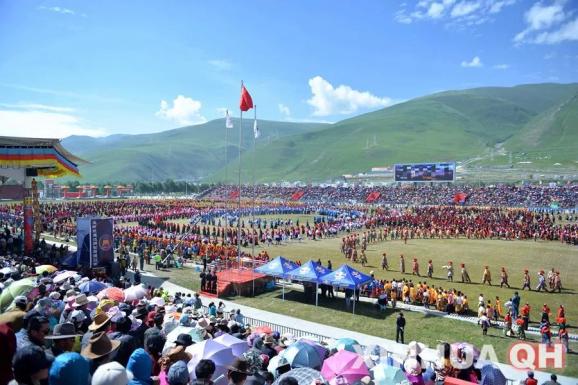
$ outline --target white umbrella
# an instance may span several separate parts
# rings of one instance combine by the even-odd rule
[[[144,285],[141,284],[139,285],[132,286],[124,290],[125,297],[125,301],[129,301],[139,300],[143,298],[147,295],[148,292]]]
[[[185,351],[191,354],[192,358],[187,365],[189,370],[190,376],[192,380],[196,379],[195,368],[201,359],[209,359],[213,361],[216,367],[216,369],[213,378],[217,378],[221,375],[226,375],[228,366],[231,365],[235,358],[230,348],[218,343],[213,340],[205,340],[201,342],[187,347]],[[219,385],[227,385],[227,378],[224,376],[214,384]]]
[[[231,348],[232,352],[235,356],[239,356],[248,351],[249,347],[246,341],[237,338],[229,334],[224,334],[214,339],[214,341]]]
[[[163,298],[159,297],[153,297],[149,302],[150,305],[153,305],[161,307],[165,305],[165,302]]]
[[[56,284],[63,282],[68,279],[77,275],[78,275],[78,272],[74,271],[64,271],[60,273],[53,278],[53,282]]]

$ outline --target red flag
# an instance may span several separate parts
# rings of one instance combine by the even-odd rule
[[[248,110],[253,108],[253,102],[251,96],[243,84],[241,92],[240,105],[240,110],[243,111],[248,111]]]

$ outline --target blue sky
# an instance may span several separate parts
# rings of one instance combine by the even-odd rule
[[[301,121],[336,121],[436,91],[484,86],[507,86],[530,83],[578,81],[578,0],[424,0],[420,1],[358,0],[158,1],[0,0],[0,135],[63,137],[72,134],[96,135],[155,132],[223,117],[226,107],[237,117],[240,83],[243,79],[258,108],[258,116],[263,119]]]

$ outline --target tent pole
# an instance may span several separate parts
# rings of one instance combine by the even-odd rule
[[[285,298],[285,281],[283,278],[282,284],[283,288],[282,296],[283,302]]]
[[[318,298],[319,288],[319,284],[317,281],[316,286],[316,297],[315,306],[318,306]]]
[[[355,314],[355,310],[356,294],[356,288],[354,285],[353,300],[353,314]]]

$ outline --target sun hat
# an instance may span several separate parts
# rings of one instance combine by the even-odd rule
[[[178,361],[172,364],[167,374],[167,378],[169,385],[187,385],[190,381],[190,375],[188,370],[187,365],[184,361]]]
[[[86,295],[84,294],[80,294],[75,297],[75,301],[73,305],[73,307],[79,307],[88,304],[88,300]]]
[[[227,366],[227,369],[231,371],[240,373],[249,374],[249,364],[247,360],[237,357],[232,363],[231,365]]]
[[[61,339],[74,338],[81,335],[77,333],[75,329],[74,324],[69,322],[66,322],[61,324],[57,324],[54,328],[53,333],[50,335],[44,338],[52,340]]]
[[[177,345],[181,345],[185,347],[187,347],[193,344],[192,336],[190,334],[182,333],[181,335],[180,333],[175,341],[176,346]]]
[[[88,330],[93,331],[97,330],[107,323],[111,318],[107,313],[101,312],[95,316],[92,323],[88,326]]]
[[[128,385],[128,377],[125,369],[119,362],[113,361],[99,366],[92,376],[92,380],[91,385]]]
[[[96,359],[104,356],[114,351],[119,347],[121,342],[117,340],[110,340],[105,332],[99,332],[94,334],[90,339],[88,345],[82,350],[81,354],[85,357],[91,359]]]

